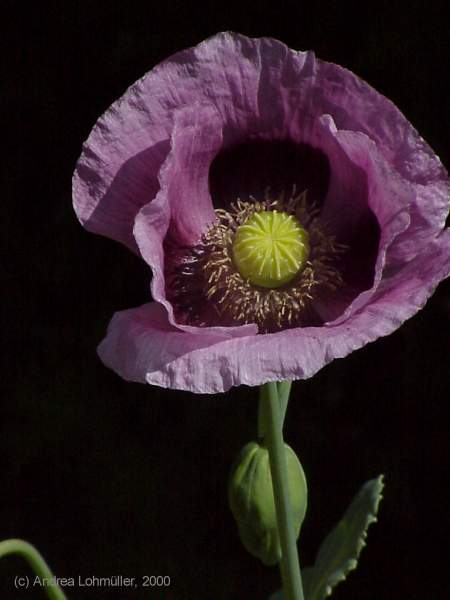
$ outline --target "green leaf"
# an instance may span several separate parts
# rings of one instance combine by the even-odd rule
[[[305,583],[304,588],[306,600],[322,600],[331,594],[334,587],[340,582],[345,580],[350,571],[356,568],[359,555],[366,543],[367,532],[369,525],[377,520],[376,516],[382,495],[383,483],[383,478],[381,474],[378,478],[368,481],[360,490],[351,503],[341,520],[325,539],[320,548],[313,567],[306,569],[304,575]]]
[[[366,544],[367,531],[370,524],[376,521],[376,517],[384,486],[382,474],[378,477],[365,483],[353,500],[341,520],[325,539],[319,550],[314,566],[302,569],[302,577],[305,600],[322,600],[331,594],[334,587],[340,582],[345,580],[350,571],[356,568],[359,555]],[[280,590],[271,595],[269,600],[283,600],[282,590]]]

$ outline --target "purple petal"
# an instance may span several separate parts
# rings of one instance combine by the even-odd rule
[[[249,127],[249,117],[257,123],[258,43],[243,36],[220,34],[195,47],[181,52],[163,62],[130,87],[122,97],[113,104],[97,122],[85,144],[74,175],[73,186],[74,208],[82,224],[90,231],[111,237],[135,249],[132,233],[134,219],[140,208],[152,200],[158,191],[157,173],[167,154],[173,125],[174,110],[210,101],[217,106],[228,126],[229,136],[235,136]]]
[[[214,343],[223,342],[224,336],[197,335],[181,331],[169,323],[164,307],[157,303],[150,303],[137,308],[119,312],[115,314],[108,328],[107,336],[98,348],[98,352],[103,362],[125,379],[131,381],[146,382],[149,369],[157,371],[163,369],[173,361],[179,358],[181,353],[189,353]],[[189,381],[189,373],[184,375]]]
[[[379,285],[387,262],[389,249],[396,238],[410,226],[410,204],[414,197],[414,190],[410,183],[401,178],[387,163],[374,143],[365,134],[348,131],[337,131],[330,117],[321,119],[328,128],[328,132],[334,139],[334,148],[327,137],[328,153],[332,166],[331,184],[323,213],[341,233],[338,237],[349,244],[348,254],[351,262],[353,255],[358,257],[358,271],[365,274],[372,268],[371,264],[360,264],[360,249],[355,248],[347,236],[353,232],[358,233],[358,228],[364,227],[364,218],[369,208],[376,217],[380,230],[373,282],[370,288],[360,293],[351,303],[339,318],[339,322],[343,321],[369,301]],[[333,320],[335,315],[331,305],[322,309],[321,316],[327,320]],[[344,155],[350,167],[345,168]],[[344,279],[349,279],[344,268]],[[360,180],[363,173],[365,178]],[[351,281],[352,287],[356,284]]]
[[[110,324],[107,336],[98,349],[105,364],[127,379],[199,393],[214,393],[224,391],[235,385],[244,384],[254,386],[270,381],[309,378],[333,359],[343,357],[377,338],[391,333],[421,308],[441,280],[450,274],[450,232],[446,231],[429,246],[426,253],[410,263],[392,278],[388,279],[379,287],[371,303],[341,325],[287,330],[275,334],[255,335],[224,341],[220,341],[179,331],[169,324],[161,307],[155,304],[117,313]]]
[[[116,239],[135,249],[132,233],[134,218],[141,207],[157,194],[157,173],[166,155],[173,125],[173,110],[196,103],[209,102],[217,107],[224,124],[224,142],[226,146],[255,134],[270,139],[288,137],[297,141],[308,141],[308,131],[322,114],[331,114],[338,128],[364,132],[376,142],[384,156],[408,181],[430,188],[431,208],[417,208],[418,213],[438,231],[446,218],[448,189],[445,170],[433,152],[395,106],[356,76],[342,67],[315,59],[313,53],[292,51],[280,42],[269,38],[253,39],[234,33],[220,33],[195,47],[178,53],[156,67],[128,89],[121,99],[115,102],[98,121],[85,144],[74,175],[74,206],[80,220],[87,229]]]
[[[317,60],[312,53],[295,52],[272,38],[253,39],[225,32],[168,59],[137,82],[99,120],[86,143],[74,177],[74,206],[85,228],[114,238],[137,250],[133,229],[140,251],[154,272],[152,291],[157,304],[116,314],[99,351],[104,361],[126,378],[198,392],[217,392],[242,383],[257,385],[271,380],[308,378],[332,359],[343,356],[382,335],[390,333],[422,306],[439,281],[449,274],[449,231],[441,232],[448,210],[450,186],[446,172],[437,157],[395,106],[366,83],[342,67]],[[335,295],[342,315],[336,320],[329,309],[327,326],[292,329],[269,335],[256,335],[256,326],[200,328],[177,324],[165,295],[164,270],[166,258],[163,245],[169,236],[187,244],[195,243],[214,217],[207,186],[209,166],[220,151],[255,141],[288,141],[314,150],[315,175],[325,176],[321,185],[309,174],[294,183],[312,186],[319,200],[326,194],[324,209],[352,250],[352,268],[347,260],[347,273],[365,271],[365,283],[349,278],[358,296],[351,301]],[[364,232],[378,242],[376,262],[373,250],[355,238],[355,231]],[[325,158],[326,168],[320,165],[319,155]],[[378,230],[370,230],[376,216]],[[361,263],[353,261],[358,253]]]
[[[222,145],[222,121],[216,109],[210,105],[193,105],[176,112],[171,142],[171,151],[160,177],[161,194],[165,195],[166,201],[170,207],[171,220],[170,234],[180,246],[193,246],[199,242],[202,235],[216,219],[208,185],[208,175],[211,163]],[[142,243],[146,242],[144,236],[140,236]]]
[[[101,234],[121,242],[136,252],[136,244],[132,234],[133,223],[136,215],[142,206],[150,202],[155,196],[159,188],[157,174],[166,156],[169,146],[168,139],[155,143],[141,133],[122,135],[122,130],[117,132],[117,139],[113,133],[115,129],[111,123],[111,132],[106,126],[110,120],[107,113],[93,130],[80,158],[73,179],[73,189],[74,207],[80,221],[89,231]]]
[[[414,184],[414,198],[410,208],[410,217],[411,223],[408,229],[396,239],[389,251],[389,264],[394,265],[400,265],[411,260],[424,250],[432,237],[439,233],[444,225],[449,210],[450,188],[450,182],[432,182],[428,185]]]
[[[210,165],[222,142],[220,116],[212,106],[194,106],[177,111],[171,145],[171,150],[160,172],[160,190],[155,200],[142,208],[136,218],[134,233],[141,254],[152,269],[153,275],[151,290],[153,299],[164,305],[169,315],[170,323],[182,329],[199,333],[206,336],[213,332],[220,332],[225,337],[241,336],[257,332],[257,325],[251,325],[232,327],[196,327],[177,324],[174,315],[173,308],[166,296],[164,271],[165,267],[164,241],[167,235],[176,240],[178,244],[190,246],[199,242],[201,236],[216,217],[213,209],[208,186],[208,174]]]

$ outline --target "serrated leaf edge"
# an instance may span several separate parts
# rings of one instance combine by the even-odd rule
[[[366,542],[369,526],[378,520],[376,516],[380,502],[383,498],[382,492],[385,486],[384,481],[384,475],[379,475],[377,478],[367,481],[359,490],[355,498],[359,496],[367,486],[373,483],[377,483],[378,487],[373,507],[373,511],[367,515],[364,528],[356,544],[356,557],[348,559],[344,562],[344,565],[337,570],[334,571],[326,578],[333,581],[330,583],[325,583],[322,577],[317,584],[312,586],[312,594],[305,600],[322,600],[332,594],[333,588],[341,582],[346,580],[349,573],[357,568],[358,559],[363,548],[367,545]],[[321,545],[321,547],[342,521],[346,518],[347,510],[344,515],[332,530]],[[324,595],[318,595],[325,584]],[[315,568],[316,564],[311,568]],[[354,500],[351,501],[351,506]],[[318,556],[320,552],[319,548]]]

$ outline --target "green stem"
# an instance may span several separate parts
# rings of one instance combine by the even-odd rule
[[[265,441],[268,448],[278,528],[282,553],[280,568],[283,584],[283,595],[285,600],[304,600],[299,562],[296,539],[292,519],[292,512],[289,497],[288,478],[285,449],[282,430],[280,403],[277,383],[268,383],[260,387],[261,408],[260,412],[264,417],[264,425]]]
[[[283,429],[284,422],[286,414],[287,407],[289,400],[292,383],[292,381],[287,380],[283,381],[277,383],[278,394],[279,398],[280,412],[280,416],[281,428]]]
[[[66,596],[58,585],[53,582],[54,576],[47,564],[36,548],[27,542],[19,539],[11,539],[0,542],[0,558],[8,555],[15,554],[22,556],[29,564],[34,573],[42,580],[46,580],[48,583],[43,582],[42,586],[45,590],[47,595],[50,600],[67,600]]]
[[[265,396],[262,392],[262,386],[260,389],[258,411],[258,437],[260,442],[264,443],[266,436],[266,432],[268,419],[267,410],[267,404]]]
[[[291,381],[285,380],[277,383],[280,411],[280,418],[281,428],[283,429],[284,422],[291,389],[292,383]],[[264,439],[266,434],[266,424],[268,419],[266,403],[263,402],[262,396],[260,396],[258,415],[258,436],[260,439]]]

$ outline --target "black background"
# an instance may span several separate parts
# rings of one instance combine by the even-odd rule
[[[71,206],[71,175],[82,144],[98,116],[135,80],[165,57],[221,30],[231,29],[253,36],[270,35],[297,49],[314,49],[319,57],[347,66],[397,104],[448,166],[450,162],[448,94],[448,22],[444,17],[445,2],[381,2],[356,6],[343,2],[204,3],[174,2],[2,2],[1,74],[2,156],[1,160],[2,300],[2,384],[0,456],[0,538],[23,537],[37,545],[59,577],[170,575],[172,584],[164,593],[147,589],[65,589],[70,598],[264,599],[279,585],[277,569],[264,567],[242,548],[226,502],[227,471],[238,450],[255,435],[256,390],[241,387],[219,396],[199,396],[124,382],[100,364],[95,352],[113,312],[147,302],[149,275],[146,264],[115,242],[86,233],[78,224]],[[302,563],[310,565],[319,543],[364,481],[385,472],[387,485],[378,524],[372,527],[358,570],[336,589],[334,598],[438,600],[445,597],[446,581],[448,433],[450,286],[443,283],[426,307],[394,334],[324,368],[314,379],[294,384],[285,436],[301,457],[310,485],[310,504],[301,539]],[[19,558],[8,557],[0,561],[0,599],[45,598],[40,590],[14,591],[13,575],[30,573]]]

